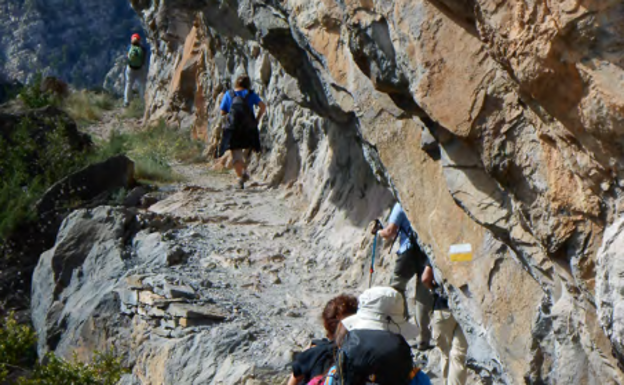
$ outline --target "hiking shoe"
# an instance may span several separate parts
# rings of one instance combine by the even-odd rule
[[[238,179],[238,188],[242,190],[245,188],[245,180],[244,176]]]
[[[124,101],[123,106],[124,108],[128,108],[129,107],[129,103],[125,102]]]
[[[435,346],[427,342],[417,343],[416,349],[422,352],[430,350],[434,348]]]

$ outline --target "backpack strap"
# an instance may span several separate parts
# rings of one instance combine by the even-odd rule
[[[253,91],[249,89],[246,91],[248,91],[244,98],[245,102],[247,102],[247,101],[253,92]]]

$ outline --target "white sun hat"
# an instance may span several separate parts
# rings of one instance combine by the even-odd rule
[[[348,331],[355,330],[386,330],[397,334],[401,334],[407,341],[412,341],[416,339],[419,333],[419,328],[415,325],[405,320],[404,303],[402,295],[397,291],[390,287],[373,287],[363,292],[358,299],[358,309],[356,314],[342,320],[342,323]]]

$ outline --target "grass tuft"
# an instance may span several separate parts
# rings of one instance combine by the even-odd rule
[[[81,126],[87,125],[101,120],[105,111],[113,110],[117,104],[116,100],[109,93],[97,93],[84,90],[71,93],[67,99],[63,102],[63,107],[72,118]]]
[[[130,101],[129,107],[126,107],[122,115],[123,118],[130,119],[139,119],[143,118],[144,113],[145,109],[145,103],[141,98],[137,97]]]
[[[181,180],[180,176],[175,174],[171,166],[173,162],[193,163],[203,160],[202,152],[203,142],[192,140],[189,130],[181,130],[166,126],[166,122],[162,121],[157,125],[150,127],[143,131],[132,133],[126,133],[114,132],[106,143],[101,143],[99,151],[102,157],[107,157],[122,153],[128,155],[135,163],[135,170],[137,179],[149,182],[173,182]]]

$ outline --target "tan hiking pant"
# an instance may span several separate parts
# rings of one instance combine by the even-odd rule
[[[408,312],[406,290],[408,282],[415,277],[416,292],[415,305],[415,315],[414,319],[420,330],[417,342],[420,345],[429,345],[431,341],[430,320],[430,315],[433,308],[433,296],[430,291],[424,285],[421,280],[421,276],[427,262],[425,254],[415,247],[404,253],[398,255],[395,265],[393,275],[390,282],[390,286],[402,293],[404,298],[406,317],[408,316]]]
[[[468,347],[467,341],[461,328],[454,318],[450,310],[436,310],[434,313],[432,323],[433,339],[436,345],[441,351],[442,355],[441,362],[441,370],[445,385],[462,385],[466,384],[467,377],[466,358]]]

